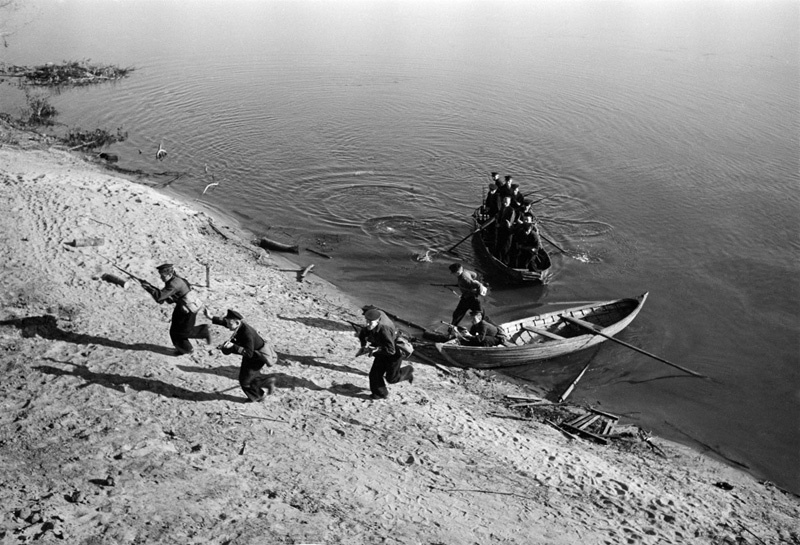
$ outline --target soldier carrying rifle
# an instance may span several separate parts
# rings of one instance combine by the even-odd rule
[[[140,284],[153,298],[158,304],[169,303],[175,305],[169,331],[171,340],[175,348],[175,355],[191,354],[194,349],[189,339],[204,339],[208,345],[211,341],[209,326],[205,324],[197,326],[196,322],[197,314],[204,306],[189,282],[177,275],[172,264],[164,264],[157,267],[160,277],[165,284],[163,289],[157,288],[145,280],[138,278],[123,270],[127,274],[139,282]]]
[[[259,371],[265,366],[271,366],[278,361],[277,354],[268,342],[264,340],[254,328],[245,322],[242,315],[237,311],[229,309],[224,317],[213,316],[206,308],[205,315],[216,325],[223,325],[233,332],[229,340],[218,347],[224,355],[238,354],[242,356],[239,378],[240,387],[251,402],[262,402],[266,396],[274,392],[275,378],[271,376],[262,376]]]

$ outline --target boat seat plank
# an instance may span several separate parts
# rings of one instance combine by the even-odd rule
[[[544,329],[538,328],[531,326],[523,326],[523,329],[551,339],[558,340],[562,340],[566,338],[562,336]]]

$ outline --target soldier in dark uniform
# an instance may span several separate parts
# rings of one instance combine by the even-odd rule
[[[462,265],[458,263],[454,263],[449,266],[450,272],[457,277],[457,285],[461,292],[461,296],[458,304],[452,315],[451,324],[457,326],[466,315],[468,311],[482,309],[480,297],[486,294],[487,288],[478,279],[476,273],[464,269]]]
[[[483,319],[483,310],[473,310],[471,313],[473,320],[473,324],[470,329],[468,334],[459,334],[461,344],[472,346],[491,347],[502,344],[504,337],[499,328]]]
[[[274,393],[275,377],[264,376],[259,373],[264,366],[271,366],[277,359],[275,353],[253,327],[244,322],[242,315],[234,310],[228,310],[224,317],[211,316],[206,310],[206,314],[215,325],[223,325],[233,332],[231,338],[219,347],[223,354],[241,354],[242,358],[238,380],[243,391],[249,400],[253,402],[262,402],[266,396]],[[264,386],[267,390],[265,394]]]
[[[371,394],[371,399],[386,399],[389,394],[386,382],[393,384],[406,380],[413,384],[413,366],[401,367],[403,356],[394,343],[398,333],[392,321],[382,312],[374,308],[369,308],[364,314],[366,324],[363,337],[359,335],[362,345],[357,355],[370,355],[374,357],[372,366],[369,373],[369,379]]]
[[[485,199],[482,211],[483,214],[490,217],[494,217],[498,210],[499,205],[498,200],[499,190],[497,185],[490,183],[488,187],[487,195]]]
[[[520,192],[518,184],[511,184],[510,188],[511,192],[511,204],[515,209],[520,210],[524,205],[525,199],[522,193]]]
[[[165,284],[164,289],[159,289],[149,284],[142,284],[158,304],[169,303],[175,304],[169,333],[177,355],[190,354],[194,349],[189,339],[205,339],[210,345],[210,331],[207,324],[196,326],[197,313],[202,308],[202,304],[187,281],[176,274],[172,264],[163,264],[157,268],[161,279]]]
[[[508,254],[510,249],[511,235],[511,229],[515,222],[516,218],[516,212],[514,208],[511,204],[511,194],[503,195],[501,207],[496,217],[496,241],[494,253],[497,258],[504,263],[508,265]]]
[[[536,270],[536,266],[532,267],[532,262],[541,247],[541,243],[540,236],[537,224],[533,222],[533,216],[525,216],[524,223],[518,224],[512,238],[512,254],[511,259],[514,267],[532,270]]]

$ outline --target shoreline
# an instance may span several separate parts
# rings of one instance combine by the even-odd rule
[[[532,391],[512,381],[454,368],[450,374],[417,362],[415,383],[390,385],[391,398],[386,403],[366,400],[369,360],[352,358],[358,343],[343,318],[361,322],[356,301],[325,280],[310,274],[302,283],[291,273],[301,268],[281,254],[258,258],[233,219],[110,172],[67,152],[14,146],[0,137],[4,245],[0,364],[3,369],[4,431],[1,438],[4,513],[0,544],[24,538],[89,543],[97,534],[114,543],[289,543],[315,540],[321,543],[538,543],[777,542],[800,543],[796,522],[800,509],[797,497],[688,447],[656,438],[605,446],[566,437],[541,419],[508,408],[508,396],[526,396]],[[197,288],[216,313],[235,307],[276,346],[281,362],[267,371],[278,379],[278,393],[261,404],[245,404],[235,379],[239,360],[198,344],[192,357],[167,356],[169,309],[157,306],[134,286],[121,289],[97,278],[111,271],[106,258],[153,281],[155,266],[168,259],[195,281],[204,278],[203,264],[212,264],[211,288]],[[66,240],[90,236],[105,238],[105,244],[88,250],[65,245]],[[231,241],[204,227],[209,218],[231,230]]]

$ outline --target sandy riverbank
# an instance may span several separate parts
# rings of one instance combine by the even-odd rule
[[[367,400],[369,360],[353,358],[358,343],[344,319],[360,321],[357,304],[312,274],[300,283],[296,267],[249,246],[246,236],[229,226],[210,227],[208,215],[149,188],[126,181],[72,155],[0,126],[0,221],[2,225],[0,347],[2,430],[0,437],[0,543],[165,543],[260,544],[283,543],[400,544],[800,543],[798,498],[681,446],[654,439],[655,448],[640,440],[604,446],[567,438],[537,417],[528,418],[505,407],[505,395],[527,394],[508,382],[416,363],[415,383],[390,386],[391,399],[378,403]],[[236,382],[238,359],[199,344],[193,356],[171,357],[168,327],[171,308],[159,307],[135,284],[123,289],[98,278],[114,271],[109,260],[156,283],[156,265],[170,261],[196,285],[213,311],[236,308],[275,344],[282,361],[270,371],[277,376],[278,392],[262,404],[246,404]],[[103,237],[102,246],[75,249],[65,242],[84,237]],[[211,288],[205,288],[205,264],[211,266]],[[215,328],[215,343],[222,341],[226,331]]]

